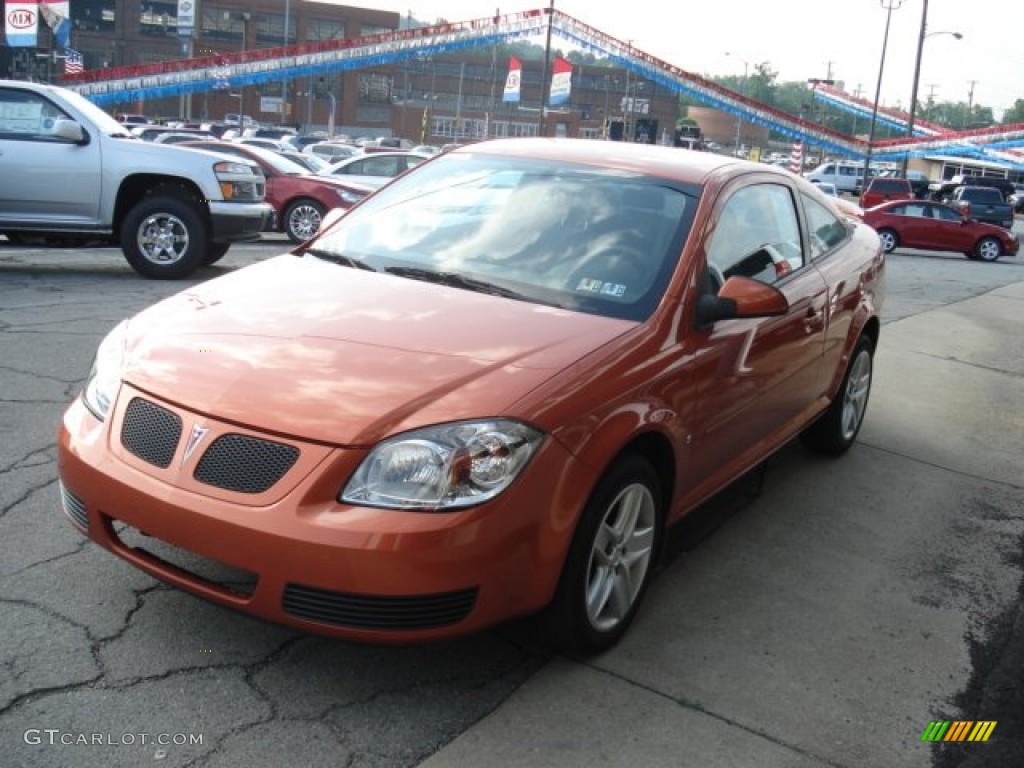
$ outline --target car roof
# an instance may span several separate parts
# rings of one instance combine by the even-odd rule
[[[752,162],[718,154],[657,145],[577,139],[541,138],[518,138],[489,140],[451,150],[452,153],[482,153],[529,157],[544,160],[584,164],[664,177],[685,183],[704,184],[709,176],[725,171],[734,173],[753,172],[772,174],[789,179],[798,178],[787,171],[770,165]]]

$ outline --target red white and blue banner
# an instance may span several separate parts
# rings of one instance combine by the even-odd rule
[[[509,59],[509,67],[503,93],[503,103],[519,103],[521,96],[521,87],[522,65],[520,60],[514,56]]]
[[[36,1],[27,2],[16,0],[7,0],[4,7],[6,44],[11,47],[33,47],[37,45],[38,16],[38,5]]]
[[[867,142],[760,103],[699,75],[667,63],[559,11],[542,9],[340,40],[310,42],[297,45],[88,72],[71,77],[65,84],[97,104],[123,103],[208,91],[227,84],[232,88],[395,64],[413,58],[494,45],[512,40],[538,37],[551,26],[551,32],[587,52],[592,52],[672,92],[686,96],[787,137],[837,154],[864,160],[868,150]],[[936,154],[938,150],[991,152],[1024,145],[1024,125],[1001,126],[982,132],[942,132],[931,137],[875,142],[871,150],[877,159],[899,159],[921,153]],[[571,64],[564,78],[566,101],[571,85]],[[8,2],[6,7],[19,6],[35,10],[35,3]],[[518,92],[506,81],[506,94]]]
[[[550,89],[549,105],[556,106],[568,103],[571,95],[571,78],[574,65],[568,60],[558,57],[555,61],[553,66]]]
[[[68,0],[62,0],[58,2],[49,2],[45,0],[39,0],[39,12],[43,19],[52,31],[55,40],[60,48],[66,48],[70,45],[71,23]]]

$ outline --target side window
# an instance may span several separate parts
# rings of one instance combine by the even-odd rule
[[[815,260],[828,253],[848,238],[849,232],[845,224],[830,210],[816,201],[805,195],[801,195],[808,222],[811,260]]]
[[[713,276],[721,282],[735,275],[749,277],[770,284],[804,265],[798,221],[792,196],[788,188],[777,184],[759,184],[739,189],[724,205],[707,251],[707,260]]]
[[[58,118],[67,118],[66,114],[37,94],[13,89],[0,88],[0,138],[34,140],[56,140],[52,134],[55,123]]]
[[[962,215],[956,211],[947,207],[937,206],[930,206],[932,218],[958,222],[962,220]]]

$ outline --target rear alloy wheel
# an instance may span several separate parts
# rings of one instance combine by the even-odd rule
[[[873,370],[873,343],[869,337],[862,335],[854,347],[846,373],[835,399],[821,417],[801,433],[801,440],[809,448],[818,452],[833,455],[842,454],[852,446],[862,425],[868,404]]]
[[[984,237],[975,245],[975,253],[980,260],[991,262],[996,261],[1002,254],[1002,247],[998,239],[994,237]]]
[[[305,199],[296,201],[289,206],[284,216],[284,226],[286,234],[293,243],[301,243],[313,237],[319,231],[324,213],[324,207],[312,200]]]
[[[885,253],[891,253],[898,245],[898,236],[892,229],[883,229],[878,231],[878,235]]]
[[[622,637],[633,619],[652,576],[662,534],[664,514],[659,480],[650,463],[640,456],[629,454],[617,461],[601,479],[584,509],[571,545],[555,597],[545,614],[553,644],[566,651],[586,654],[599,652],[611,647]]]

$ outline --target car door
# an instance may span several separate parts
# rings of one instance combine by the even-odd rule
[[[0,87],[0,181],[0,222],[10,225],[30,226],[34,222],[92,227],[99,222],[101,163],[99,143],[96,139],[80,144],[56,137],[53,132],[57,120],[72,118],[41,94],[15,87]]]
[[[740,275],[773,285],[785,295],[790,307],[784,316],[720,321],[693,334],[696,375],[696,439],[692,453],[693,479],[702,481],[751,450],[763,450],[763,444],[777,441],[783,433],[791,433],[825,391],[823,356],[828,296],[825,281],[805,253],[793,192],[786,184],[766,182],[725,189],[716,206],[716,225],[706,240],[704,256],[713,289],[733,275]]]
[[[951,250],[964,253],[972,251],[975,244],[975,236],[970,227],[965,226],[965,217],[957,211],[947,206],[933,204],[929,206],[931,221],[935,238],[944,250]]]
[[[890,209],[890,215],[896,217],[894,224],[897,230],[900,247],[932,249],[937,241],[936,229],[930,215],[930,206],[921,202],[909,202]]]

